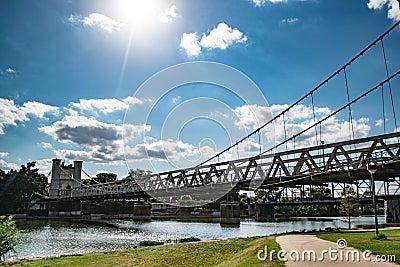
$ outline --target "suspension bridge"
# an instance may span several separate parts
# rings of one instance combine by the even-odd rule
[[[53,160],[52,178],[50,188],[50,200],[67,201],[76,201],[96,199],[144,198],[149,197],[163,198],[172,202],[174,196],[190,195],[195,200],[214,191],[253,191],[257,189],[266,189],[270,194],[272,202],[300,202],[306,188],[315,187],[330,188],[332,195],[332,201],[336,201],[345,185],[352,185],[374,195],[381,200],[390,201],[400,199],[400,136],[397,113],[399,108],[400,64],[390,58],[386,45],[394,40],[399,40],[399,21],[319,84],[281,112],[238,141],[197,166],[137,177],[133,180],[87,185],[82,184],[81,179],[82,162],[77,162],[73,168],[61,165],[59,160]],[[373,114],[380,117],[381,133],[359,137],[355,129],[354,108],[363,104],[366,99],[374,100],[375,105],[381,106],[381,115]],[[266,128],[274,124],[282,125],[284,137],[271,147],[261,149],[254,155],[242,158],[239,154],[233,160],[219,161],[227,155],[232,155],[239,147],[249,140],[259,140]],[[373,52],[373,60],[380,60],[380,69],[381,77],[365,88],[352,91],[350,79],[352,74],[356,73],[358,64],[366,64],[362,59]],[[340,79],[343,90],[340,94],[345,100],[342,104],[323,117],[318,117],[316,113],[317,98],[329,89],[329,83],[339,84]],[[312,109],[312,121],[296,132],[289,130],[288,118],[295,108],[304,102]],[[337,129],[337,131],[348,131],[347,140],[329,142],[330,136],[324,133],[330,122],[341,114],[346,118],[347,129]],[[69,168],[71,173],[67,178],[62,178],[62,174],[68,173]],[[304,143],[304,139],[316,141]],[[65,186],[69,179],[69,187]],[[398,205],[395,212],[399,213]],[[397,42],[395,50],[399,47]]]

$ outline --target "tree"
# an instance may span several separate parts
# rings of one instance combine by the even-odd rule
[[[91,179],[82,179],[81,182],[84,186],[91,186],[89,185],[94,184],[93,180]]]
[[[343,198],[344,197],[341,201],[340,206],[340,213],[348,217],[348,226],[350,230],[351,228],[351,217],[353,217],[360,216],[361,212],[359,199],[357,197],[353,187],[349,186],[347,186],[343,189],[342,194]]]
[[[141,169],[138,169],[134,170],[130,170],[128,176],[124,178],[124,180],[127,179],[127,180],[132,179],[138,178],[140,177],[147,176],[151,174],[151,171],[147,170],[147,171]]]
[[[331,190],[328,188],[324,187],[320,187],[314,188],[316,187],[312,187],[308,189],[306,194],[306,198],[308,198],[312,200],[324,200],[331,199],[332,197]]]
[[[5,179],[7,174],[1,169],[0,170],[0,183]]]
[[[251,198],[245,193],[243,193],[239,195],[239,199],[240,203],[245,204],[247,204],[251,202]]]
[[[137,168],[136,170],[131,169],[127,177],[123,178],[124,181],[134,181],[135,179],[143,177],[151,174],[152,172],[148,170],[147,171],[140,169]]]
[[[0,182],[0,204],[0,214],[5,214],[23,212],[28,208],[28,203],[33,200],[39,199],[48,194],[48,180],[45,175],[38,173],[39,169],[35,168],[35,162],[29,162],[26,166],[22,165],[20,171],[10,170]]]
[[[96,175],[95,181],[99,183],[104,183],[113,182],[117,180],[117,174],[111,173],[100,173]]]
[[[14,251],[16,244],[17,246],[18,240],[18,232],[19,232],[14,221],[11,216],[5,217],[7,216],[0,216],[0,261],[5,259],[6,255],[10,252]]]

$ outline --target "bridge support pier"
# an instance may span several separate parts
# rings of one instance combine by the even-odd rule
[[[384,204],[385,210],[385,222],[388,223],[400,223],[400,200],[385,200]]]
[[[238,202],[221,202],[220,207],[220,224],[223,226],[240,226],[240,203]]]
[[[67,200],[60,201],[56,200],[54,201],[50,201],[49,203],[48,210],[49,208],[48,216],[51,217],[66,217],[81,216],[82,214],[81,209],[82,211],[81,202],[82,201],[65,201]]]
[[[133,220],[151,220],[151,209],[152,205],[150,204],[134,204],[133,211]]]
[[[275,218],[274,206],[273,204],[265,203],[257,203],[256,208],[256,215],[255,217],[257,221],[267,221],[271,220]]]

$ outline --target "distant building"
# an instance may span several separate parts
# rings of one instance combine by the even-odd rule
[[[61,162],[61,159],[52,159],[52,175],[50,184],[50,188],[49,197],[54,198],[58,196],[58,190],[63,189],[75,188],[81,186],[81,181],[82,165],[83,161],[74,161],[74,165],[65,165],[64,162]]]

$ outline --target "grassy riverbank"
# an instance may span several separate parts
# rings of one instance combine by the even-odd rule
[[[78,256],[68,256],[51,258],[47,258],[36,260],[26,260],[8,264],[12,266],[94,266],[98,267],[105,266],[230,266],[283,266],[283,262],[276,260],[274,262],[264,261],[259,261],[256,253],[266,245],[271,249],[279,250],[279,246],[275,240],[275,236],[269,236],[258,238],[239,238],[176,244],[172,245],[164,245],[152,247],[144,247],[121,251],[115,251],[103,253],[95,253]]]
[[[380,232],[387,236],[387,240],[381,239],[375,239],[375,232],[364,232],[360,233],[354,232],[336,233],[324,234],[318,235],[319,238],[335,242],[339,239],[342,238],[346,239],[349,247],[353,247],[358,249],[362,251],[369,250],[376,255],[395,255],[396,259],[396,263],[400,264],[400,230],[381,230]]]

